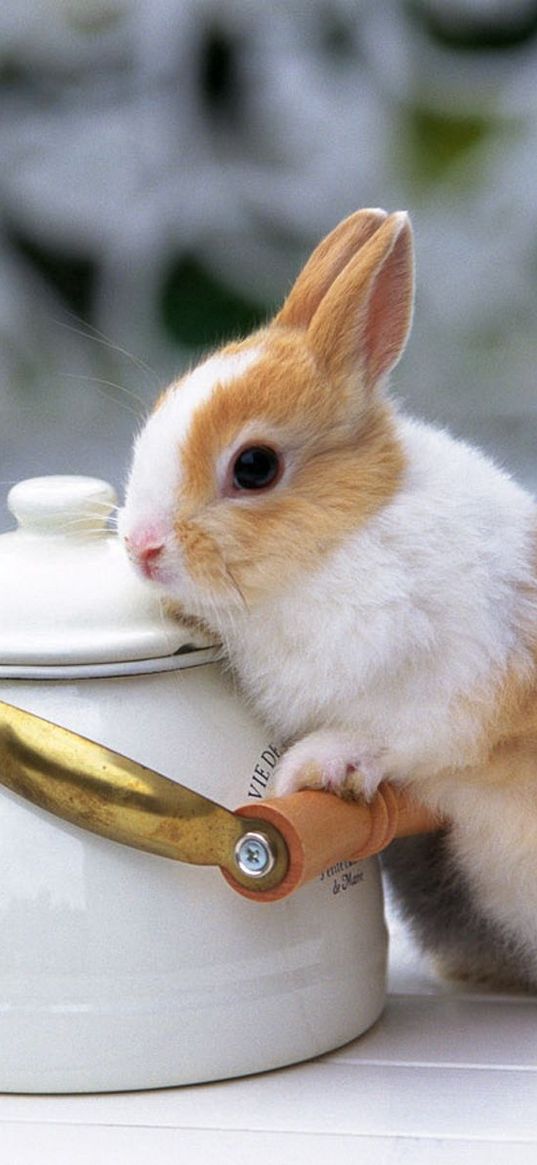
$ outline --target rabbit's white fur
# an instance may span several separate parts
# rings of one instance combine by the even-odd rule
[[[220,625],[229,655],[246,688],[282,740],[301,737],[323,725],[353,736],[353,749],[377,759],[377,783],[385,776],[414,779],[448,767],[461,767],[478,760],[483,746],[471,700],[465,714],[460,707],[461,693],[476,698],[478,713],[481,700],[492,699],[497,677],[514,654],[522,677],[535,666],[531,653],[519,649],[529,614],[521,595],[533,582],[536,511],[534,500],[474,449],[432,428],[401,417],[397,430],[407,455],[406,477],[396,497],[364,527],[346,540],[298,589],[288,590],[227,621],[223,614]],[[279,789],[288,792],[296,777],[290,753],[280,766]],[[297,757],[305,758],[303,742]]]
[[[277,788],[283,793],[308,784],[371,795],[383,778],[415,785],[418,797],[451,819],[450,860],[460,871],[478,912],[530,968],[521,978],[537,986],[537,506],[531,497],[478,451],[434,428],[409,419],[383,400],[383,382],[402,352],[410,324],[412,299],[411,240],[407,217],[366,210],[345,221],[318,247],[272,327],[210,359],[168,392],[138,438],[121,526],[134,558],[141,562],[144,546],[157,542],[158,562],[151,577],[172,597],[219,635],[243,689],[287,750],[279,765]],[[242,442],[250,440],[284,449],[284,476],[266,496],[234,493],[226,485],[226,469]]]

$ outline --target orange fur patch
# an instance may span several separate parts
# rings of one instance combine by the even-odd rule
[[[222,560],[246,601],[280,588],[289,575],[311,568],[392,498],[404,471],[404,457],[388,405],[375,400],[363,405],[361,424],[349,423],[348,401],[329,392],[301,333],[271,331],[266,355],[232,386],[221,386],[195,413],[183,457],[184,479],[181,492],[181,517],[175,529],[193,579],[210,579],[215,589],[230,588]],[[258,496],[220,497],[212,467],[247,424],[259,425],[259,441],[274,441],[292,463],[289,482]],[[254,338],[257,344],[269,335],[262,333]]]
[[[396,490],[404,468],[403,454],[391,431],[390,419],[379,411],[360,435],[359,449],[339,447],[313,454],[309,460],[305,459],[288,490],[267,495],[261,510],[252,506],[237,507],[233,516],[233,558],[230,564],[246,598],[281,589],[282,582],[316,568],[348,535],[355,532],[391,499]]]
[[[499,685],[496,702],[488,729],[490,738],[494,743],[499,756],[512,755],[511,773],[515,778],[517,767],[521,762],[526,769],[526,758],[530,758],[537,792],[537,550],[533,557],[535,568],[535,583],[520,590],[520,599],[526,608],[526,626],[523,630],[523,638],[519,648],[519,658],[515,660]]]

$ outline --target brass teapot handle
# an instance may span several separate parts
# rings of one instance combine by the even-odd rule
[[[250,804],[234,812],[135,761],[34,714],[0,701],[0,783],[40,808],[95,834],[151,853],[189,863],[219,866],[228,882],[241,894],[259,901],[272,901],[284,897],[340,859],[358,860],[382,849],[394,836],[438,828],[440,821],[386,784],[369,805],[345,802],[330,794],[306,790],[288,797],[259,802],[254,813]]]

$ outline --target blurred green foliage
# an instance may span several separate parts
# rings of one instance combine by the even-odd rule
[[[211,274],[195,259],[187,256],[174,263],[164,281],[161,298],[161,312],[165,328],[169,336],[186,347],[194,349],[213,346],[223,341],[244,335],[263,323],[268,313],[268,305],[264,307],[232,291]]]
[[[408,176],[414,186],[426,193],[432,184],[449,180],[450,172],[454,172],[458,162],[468,160],[469,154],[499,130],[496,120],[487,116],[439,112],[416,104],[406,110],[403,116],[402,134],[406,149],[403,157]],[[471,182],[472,171],[470,167],[464,171],[466,179]],[[457,167],[457,176],[459,180],[461,171]]]
[[[30,261],[36,271],[62,298],[67,307],[76,314],[85,319],[91,318],[97,271],[96,263],[80,254],[75,255],[56,248],[52,249],[27,237],[19,231],[11,229],[8,233],[10,243],[23,257]]]

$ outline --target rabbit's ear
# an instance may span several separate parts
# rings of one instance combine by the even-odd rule
[[[356,212],[339,224],[316,248],[300,274],[274,322],[285,326],[308,327],[320,303],[333,283],[349,262],[386,220],[386,212],[379,209],[364,209]]]
[[[338,380],[359,374],[364,387],[369,390],[391,370],[402,354],[411,325],[413,305],[413,248],[411,224],[405,212],[398,212],[389,216],[355,257],[348,263],[322,299],[308,329],[308,337],[321,364]]]

